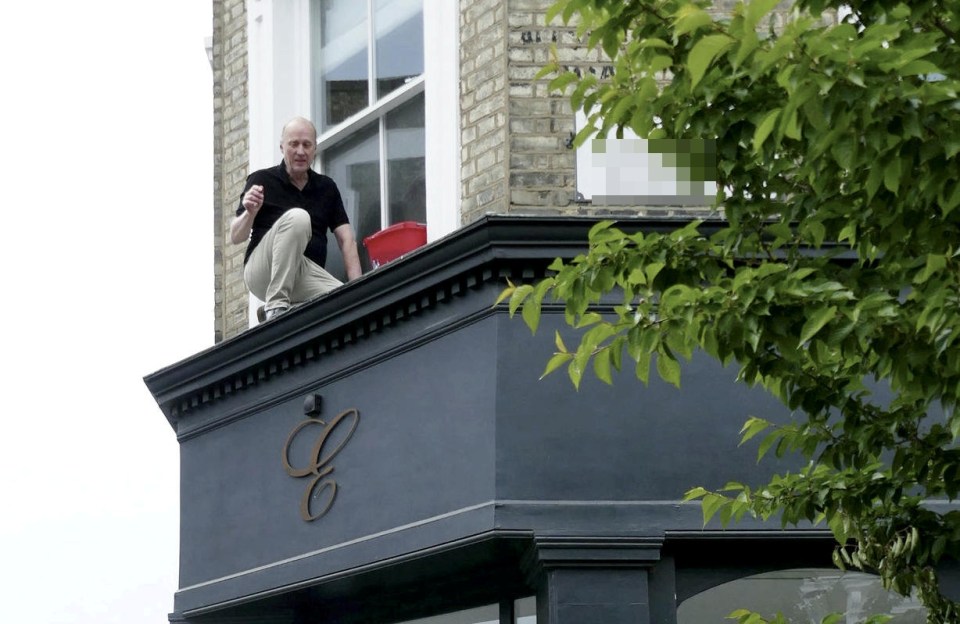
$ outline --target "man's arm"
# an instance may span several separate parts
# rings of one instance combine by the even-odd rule
[[[264,198],[263,191],[263,187],[259,185],[253,185],[244,195],[242,201],[245,210],[231,222],[230,233],[231,241],[235,244],[243,243],[248,239],[256,216],[263,204]]]
[[[335,228],[334,233],[342,254],[347,274],[348,281],[359,278],[362,274],[357,246],[351,225],[348,223]]]

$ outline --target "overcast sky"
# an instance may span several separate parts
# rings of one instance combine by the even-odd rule
[[[4,293],[0,314],[2,429],[0,436],[0,541],[2,620],[15,623],[132,624],[166,621],[178,579],[178,450],[175,436],[141,380],[143,376],[213,344],[212,227],[212,80],[203,40],[212,33],[210,0],[165,0],[161,2],[49,0],[45,2],[6,2],[0,14],[0,178],[4,187],[0,197],[0,263]]]

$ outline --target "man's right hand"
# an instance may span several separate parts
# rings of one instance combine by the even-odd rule
[[[238,244],[247,241],[250,235],[254,220],[264,201],[263,185],[252,185],[243,196],[241,202],[245,211],[233,219],[230,229],[230,236],[233,243]]]
[[[264,199],[263,186],[259,185],[253,185],[243,196],[242,203],[246,211],[255,216],[263,204]]]

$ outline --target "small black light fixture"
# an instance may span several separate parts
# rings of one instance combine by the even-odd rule
[[[318,418],[321,412],[322,406],[322,396],[318,393],[311,393],[305,398],[303,408],[304,414],[309,417]]]

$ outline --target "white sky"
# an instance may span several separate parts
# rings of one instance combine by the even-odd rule
[[[141,378],[213,344],[212,214],[212,78],[203,43],[212,30],[210,0],[5,2],[0,13],[0,179],[4,188],[0,196],[0,274],[4,288],[0,316],[2,427],[0,438],[0,597],[3,621],[16,623],[127,624],[166,622],[178,580],[178,448],[174,435]]]

